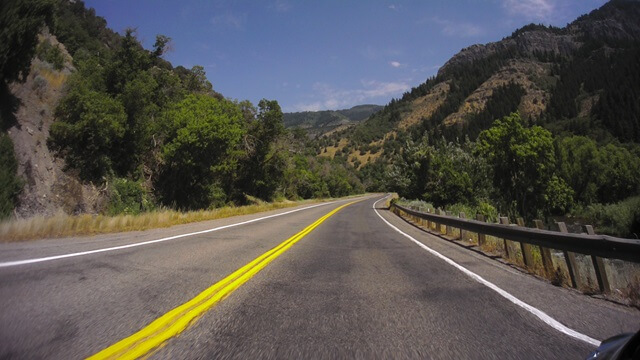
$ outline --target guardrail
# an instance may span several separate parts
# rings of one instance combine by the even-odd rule
[[[557,223],[559,231],[551,231],[542,229],[542,221],[536,220],[536,228],[525,228],[522,219],[519,225],[509,224],[508,218],[500,218],[500,224],[487,223],[482,216],[478,214],[478,220],[464,219],[464,213],[458,218],[441,214],[426,213],[395,204],[391,204],[391,210],[399,215],[403,213],[426,225],[430,229],[438,229],[442,233],[452,234],[453,228],[460,230],[460,238],[463,231],[477,233],[479,246],[484,244],[487,235],[503,239],[505,252],[508,258],[513,250],[513,245],[508,242],[519,242],[525,266],[529,267],[533,264],[532,246],[539,246],[544,269],[548,276],[554,272],[550,249],[562,250],[565,258],[572,287],[579,287],[576,274],[577,268],[575,253],[591,256],[598,284],[600,291],[606,292],[610,290],[605,267],[602,258],[608,258],[640,263],[640,240],[626,239],[603,235],[596,235],[590,225],[584,227],[585,234],[576,234],[568,233],[565,223]]]

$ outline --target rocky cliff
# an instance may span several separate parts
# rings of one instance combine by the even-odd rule
[[[54,36],[45,31],[39,38],[40,43],[47,43],[60,49],[65,60],[59,70],[54,65],[36,57],[32,61],[29,75],[24,82],[11,84],[9,88],[20,104],[15,115],[16,122],[7,132],[13,141],[18,165],[18,175],[24,179],[24,188],[19,198],[19,205],[15,210],[15,217],[22,218],[38,215],[52,215],[61,211],[69,214],[89,212],[94,214],[101,205],[102,196],[99,189],[90,184],[83,184],[72,174],[64,171],[64,160],[54,156],[47,146],[50,127],[54,120],[54,111],[65,90],[66,80],[73,70],[72,60],[65,48]]]

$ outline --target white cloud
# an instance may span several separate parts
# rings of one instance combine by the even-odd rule
[[[397,61],[392,61],[389,63],[392,67],[397,68],[404,67],[405,65]]]
[[[247,14],[235,14],[228,12],[223,14],[217,15],[211,18],[210,22],[214,25],[219,26],[224,26],[231,27],[237,29],[243,29],[247,21]]]
[[[454,22],[449,20],[433,17],[431,21],[441,26],[441,31],[443,35],[454,37],[474,37],[483,34],[483,29],[476,25],[468,23],[462,22]]]
[[[394,4],[392,4],[388,6],[388,8],[394,11],[397,11],[398,9],[398,7]]]
[[[410,85],[405,82],[382,82],[371,80],[361,80],[362,87],[358,89],[337,89],[325,83],[315,83],[313,86],[313,95],[311,95],[312,101],[297,104],[292,107],[291,111],[315,111],[331,109],[342,109],[365,103],[375,99],[379,101],[389,101],[388,97],[398,96],[410,89]]]
[[[289,2],[282,0],[276,0],[274,7],[275,8],[277,12],[287,12],[291,9],[291,5]]]
[[[323,104],[320,102],[315,102],[311,103],[302,103],[294,105],[291,111],[294,112],[313,111],[317,111],[324,110]]]
[[[536,19],[538,20],[546,18],[554,13],[555,7],[553,0],[502,0],[503,6],[510,15],[519,15],[529,19]]]

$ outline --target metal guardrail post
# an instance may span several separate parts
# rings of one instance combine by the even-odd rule
[[[578,288],[578,276],[577,270],[578,272],[577,262],[575,258],[575,254],[572,252],[564,250],[563,252],[564,256],[567,266],[571,282],[571,287]],[[568,233],[568,231],[565,222],[559,222],[555,224],[557,224],[558,230],[563,233]]]
[[[529,244],[522,242],[520,242],[521,249],[524,263],[527,268],[533,268],[534,264],[533,256],[532,251],[532,246]],[[526,227],[525,223],[523,218],[518,218],[517,221],[518,226],[522,227]]]
[[[597,256],[591,255],[591,257],[595,272],[600,292],[610,292],[611,290],[610,283],[609,283],[607,274],[604,262],[602,258]],[[584,228],[585,232],[589,235],[595,235],[594,228],[590,225],[585,225]]]
[[[445,228],[445,232],[447,236],[453,236],[453,227],[451,226],[446,226]],[[451,211],[447,211],[445,212],[446,216],[452,216],[452,212]]]
[[[486,235],[482,233],[477,233],[478,235],[478,244],[479,246],[483,246],[486,242]],[[485,222],[485,216],[482,214],[477,214],[476,216],[476,220],[478,221]]]
[[[459,228],[460,232],[460,240],[464,240],[464,230],[461,228]],[[460,212],[459,214],[459,218],[462,219],[466,219],[466,216],[464,212]]]

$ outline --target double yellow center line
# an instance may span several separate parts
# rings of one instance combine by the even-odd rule
[[[358,201],[354,201],[336,208],[293,236],[234,272],[205,290],[189,301],[175,308],[132,335],[110,346],[87,359],[136,359],[146,355],[169,339],[179,334],[187,328],[192,322],[243,284],[327,219],[343,208]]]

